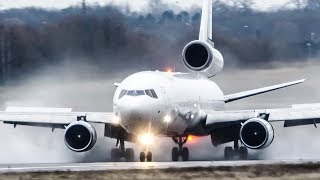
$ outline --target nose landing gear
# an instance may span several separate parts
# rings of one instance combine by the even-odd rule
[[[146,162],[151,162],[152,160],[152,153],[149,151],[146,152],[148,153],[142,152],[140,154],[140,162],[145,162],[146,159],[148,161]]]
[[[172,161],[178,161],[179,157],[180,155],[183,161],[188,161],[189,159],[189,149],[187,147],[183,147],[183,145],[187,142],[187,138],[189,137],[172,137],[173,141],[180,146],[178,147],[173,147],[172,150]]]
[[[125,158],[127,162],[133,162],[134,160],[134,149],[132,148],[128,148],[126,149],[125,147],[124,140],[118,139],[117,141],[117,145],[116,145],[117,147],[119,143],[119,148],[113,148],[111,151],[111,161],[112,161],[116,162],[120,160],[120,158]]]

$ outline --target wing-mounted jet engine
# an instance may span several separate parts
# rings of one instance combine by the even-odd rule
[[[72,151],[79,152],[89,151],[95,144],[97,139],[97,136],[96,131],[92,125],[86,122],[82,121],[75,121],[68,125],[65,131],[64,138],[65,138],[65,142],[68,148],[72,150]]]
[[[274,130],[271,124],[267,121],[263,119],[258,118],[254,118],[245,122],[242,126],[240,130],[240,139],[243,144],[247,147],[251,149],[262,149],[268,147],[272,142],[274,138]]]
[[[201,73],[205,74],[207,77],[211,77],[215,75],[222,70],[224,63],[223,57],[219,51],[214,48],[211,42],[209,43],[204,41],[198,40],[194,40],[196,41],[192,41],[185,46],[182,54],[184,63],[188,69],[194,72]]]

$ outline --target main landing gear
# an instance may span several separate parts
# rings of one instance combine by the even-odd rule
[[[134,160],[134,152],[133,148],[125,148],[124,140],[118,139],[117,142],[117,147],[119,143],[119,148],[113,148],[111,151],[111,161],[117,162],[118,161],[122,158],[125,158],[127,162],[133,162]]]
[[[235,156],[238,156],[240,160],[247,160],[248,158],[248,152],[247,148],[243,146],[239,147],[239,143],[238,140],[235,140],[234,143],[234,148],[233,148],[229,146],[225,147],[224,152],[224,159],[227,160],[233,160]]]
[[[183,161],[188,161],[189,159],[189,149],[187,147],[183,147],[183,145],[187,142],[187,138],[189,137],[172,137],[173,141],[180,146],[178,147],[173,147],[172,150],[172,161],[178,161],[179,157],[180,156],[181,156]]]

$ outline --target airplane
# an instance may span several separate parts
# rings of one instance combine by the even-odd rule
[[[180,157],[184,161],[189,161],[189,149],[185,146],[190,136],[211,136],[212,145],[217,146],[233,141],[233,147],[227,146],[224,150],[224,159],[229,160],[236,158],[243,160],[248,159],[248,148],[256,150],[266,148],[272,143],[274,136],[273,122],[283,122],[285,127],[289,127],[305,125],[317,125],[320,121],[320,104],[306,104],[294,105],[290,108],[270,109],[235,110],[224,110],[225,104],[241,99],[291,86],[302,83],[304,79],[232,94],[224,95],[218,85],[210,79],[223,70],[224,62],[222,54],[216,49],[212,37],[212,0],[204,0],[203,4],[200,27],[199,39],[192,41],[185,46],[182,52],[182,59],[184,64],[190,72],[177,72],[145,71],[132,74],[119,83],[113,84],[116,88],[113,99],[113,112],[74,112],[69,108],[23,107],[9,107],[4,111],[0,111],[0,120],[7,124],[32,126],[43,127],[51,127],[53,132],[56,128],[65,129],[64,140],[67,147],[73,151],[78,152],[89,151],[95,144],[97,140],[97,133],[92,123],[104,124],[104,137],[116,139],[116,147],[111,150],[111,161],[118,161],[122,158],[128,161],[135,161],[135,154],[133,148],[126,148],[124,143],[129,142],[140,144],[142,150],[138,159],[142,162],[152,162],[152,145],[155,136],[170,138],[178,145],[172,148],[171,155],[173,161],[178,161]]]

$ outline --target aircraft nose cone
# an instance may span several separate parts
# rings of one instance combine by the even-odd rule
[[[139,120],[145,118],[150,114],[150,107],[146,106],[145,103],[131,102],[132,103],[127,103],[127,104],[119,108],[121,115],[125,116],[125,119],[132,119]]]
[[[147,102],[139,100],[134,100],[136,101],[129,101],[121,106],[117,107],[120,113],[121,120],[121,124],[126,130],[131,131],[137,131],[137,129],[141,130],[142,129],[152,121],[154,121],[155,117],[154,117],[156,112],[155,107],[151,104]]]

